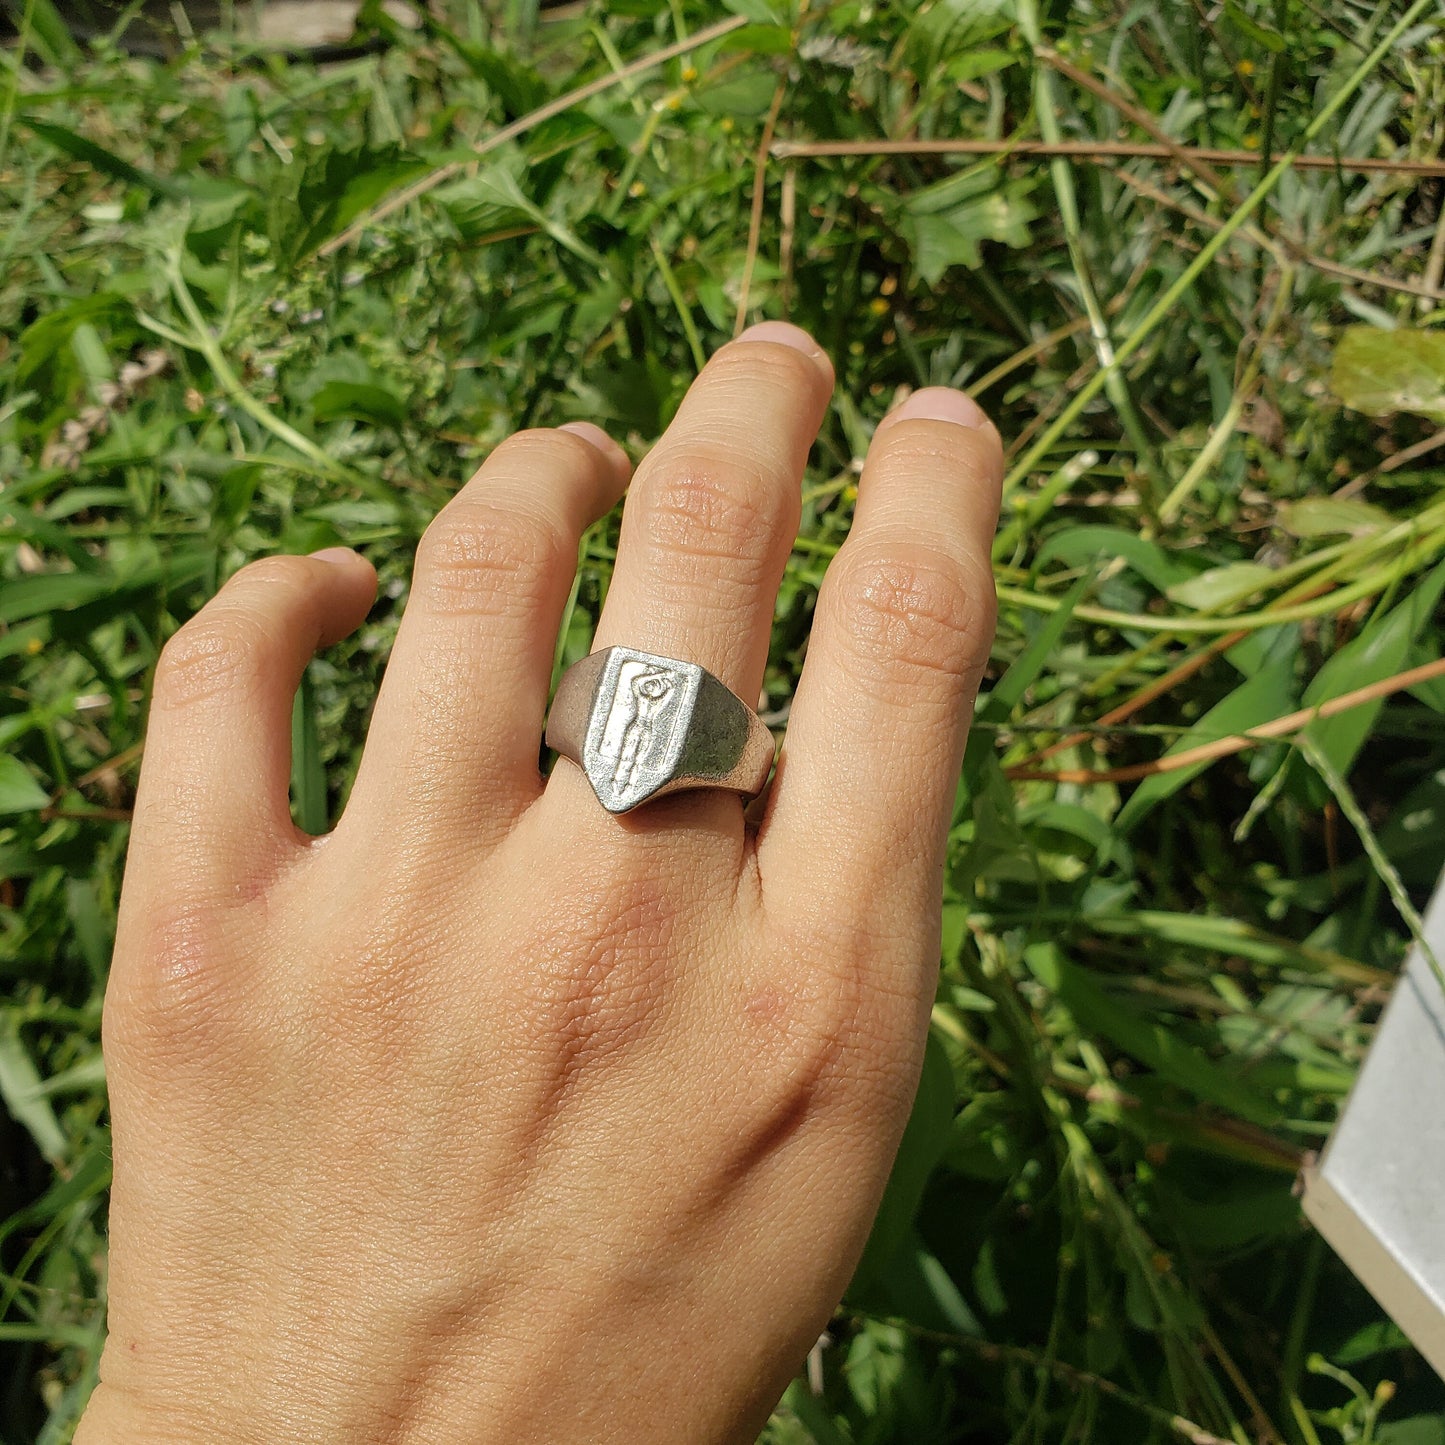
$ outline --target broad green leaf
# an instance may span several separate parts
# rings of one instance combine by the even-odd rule
[[[8,755],[0,755],[0,815],[10,815],[38,810],[47,806],[50,800],[48,794],[18,758]]]
[[[297,826],[307,833],[318,836],[327,832],[328,817],[326,775],[321,756],[319,735],[316,722],[314,694],[309,677],[304,677],[293,701],[292,738],[292,769],[291,788],[293,815]]]
[[[1272,54],[1282,54],[1288,49],[1288,43],[1280,32],[1254,18],[1237,0],[1226,0],[1225,11],[1231,24],[1252,42]]]
[[[1410,1347],[1408,1338],[1392,1320],[1379,1319],[1362,1326],[1342,1345],[1328,1352],[1333,1362],[1346,1367],[1373,1358],[1381,1354]]]
[[[1277,661],[1261,669],[1212,708],[1165,753],[1166,757],[1227,737],[1234,737],[1295,709],[1291,668],[1283,661]],[[1154,774],[1141,781],[1116,818],[1116,829],[1126,834],[1157,804],[1177,792],[1211,764],[1206,760],[1180,769]]]
[[[1278,522],[1283,529],[1296,537],[1309,538],[1342,534],[1361,536],[1380,531],[1394,523],[1395,519],[1383,509],[1358,499],[1312,496],[1282,503],[1278,510]]]
[[[404,401],[388,387],[367,383],[332,381],[322,386],[311,399],[316,419],[322,422],[345,418],[365,421],[376,425],[399,426],[406,420],[407,413]]]
[[[1046,540],[1033,564],[1034,571],[1042,571],[1050,562],[1058,561],[1072,567],[1093,563],[1102,564],[1119,557],[1135,572],[1162,593],[1197,576],[1196,569],[1158,544],[1123,528],[1099,526],[1068,527]]]
[[[539,107],[547,98],[547,83],[535,67],[519,59],[516,54],[504,52],[491,46],[468,43],[447,31],[446,37],[456,51],[502,103],[508,119],[515,119]]]
[[[1278,1111],[1272,1102],[1244,1084],[1229,1068],[1156,1017],[1142,1013],[1103,986],[1092,973],[1066,960],[1053,945],[1033,945],[1025,951],[1025,961],[1033,974],[1066,1006],[1083,1031],[1100,1035],[1169,1082],[1202,1100],[1249,1122],[1264,1125],[1277,1121]]]
[[[1380,1425],[1374,1434],[1374,1445],[1445,1445],[1445,1417],[1437,1413],[1426,1415],[1417,1415],[1404,1420],[1392,1421]]]
[[[754,55],[771,54],[775,55],[790,54],[794,52],[794,37],[788,25],[768,23],[752,23],[731,32],[715,44],[718,54],[740,52]]]
[[[19,356],[15,371],[17,384],[25,383],[60,350],[68,346],[72,336],[80,326],[94,322],[102,316],[120,314],[130,309],[124,297],[112,291],[101,291],[81,297],[46,313],[21,332],[17,340]]]
[[[31,116],[21,116],[21,124],[60,150],[89,165],[102,174],[152,192],[169,200],[185,197],[187,186],[173,179],[143,171],[106,148],[63,126]]]
[[[777,84],[776,78],[768,72],[749,71],[741,74],[733,73],[698,88],[695,94],[697,105],[709,114],[730,116],[742,119],[762,115],[769,109]]]
[[[13,1119],[28,1131],[41,1155],[53,1165],[61,1164],[66,1152],[66,1139],[49,1101],[44,1095],[41,1077],[25,1045],[15,1012],[6,1012],[0,1019],[0,1096]]]
[[[1419,631],[1430,619],[1445,586],[1445,564],[1440,566],[1400,604],[1382,616],[1372,618],[1360,635],[1326,660],[1303,694],[1302,704],[1310,707],[1399,673],[1407,666]],[[1321,750],[1339,775],[1345,777],[1373,727],[1386,700],[1382,698],[1310,724],[1304,735]]]
[[[1018,62],[1020,57],[1006,50],[992,48],[968,49],[965,53],[956,56],[945,65],[944,72],[955,84],[966,84],[988,74],[994,73]]]
[[[925,1245],[915,1229],[893,1257],[890,1269],[880,1282],[890,1313],[900,1315],[925,1327],[973,1337],[984,1334],[980,1323],[945,1266]]]
[[[1075,582],[1058,606],[1046,619],[1024,649],[1010,665],[1004,675],[980,701],[976,713],[977,719],[998,723],[1006,721],[1042,672],[1093,580],[1092,573],[1087,573]]]
[[[104,986],[112,950],[114,933],[114,904],[102,901],[100,879],[69,878],[66,885],[67,912],[77,947],[98,987]]]
[[[125,577],[74,572],[44,573],[7,581],[0,595],[0,622],[11,623],[51,613],[52,624],[56,623],[55,614],[81,610],[104,599],[112,612],[165,588],[189,585],[207,574],[215,562],[211,551],[186,549],[174,551],[163,563],[146,563]]]
[[[1233,1252],[1257,1246],[1296,1232],[1300,1228],[1301,1209],[1291,1190],[1291,1181],[1280,1179],[1264,1183],[1245,1182],[1205,1199],[1190,1199],[1173,1190],[1160,1190],[1179,1237],[1188,1239],[1191,1245],[1207,1252]]]
[[[1179,605],[1200,611],[1217,612],[1255,595],[1268,586],[1273,576],[1271,569],[1255,562],[1237,562],[1209,569],[1185,581],[1172,584],[1167,590],[1168,597]]]
[[[67,1176],[57,1179],[41,1197],[0,1223],[0,1240],[15,1231],[48,1221],[66,1214],[78,1203],[96,1197],[110,1186],[112,1170],[108,1148],[92,1147],[84,1152]]]
[[[1016,0],[939,0],[936,4],[920,10],[908,31],[909,48],[922,57],[931,68],[951,57],[963,55],[975,50],[984,42],[1008,31],[1018,18]]]
[[[296,212],[305,219],[301,232],[291,243],[292,253],[300,257],[309,254],[394,190],[432,169],[430,162],[394,147],[375,149],[361,148],[349,151],[329,150],[308,167],[297,195]]]
[[[743,16],[756,24],[772,26],[787,26],[790,19],[788,6],[781,3],[773,3],[773,0],[724,0],[724,8],[737,15]]]
[[[1016,179],[1000,182],[997,168],[989,166],[969,169],[912,195],[905,200],[899,224],[912,252],[919,278],[927,285],[935,285],[952,265],[974,270],[983,263],[982,243],[992,240],[1018,249],[1029,244],[1029,227],[1040,213],[1027,198],[1034,185],[1031,179]]]
[[[439,188],[434,194],[434,202],[442,206],[463,238],[472,241],[494,233],[537,224],[534,210],[524,197],[510,173],[500,166],[493,166]]]
[[[864,1254],[855,1274],[855,1286],[866,1287],[867,1282],[881,1277],[910,1232],[929,1176],[951,1140],[955,1101],[955,1086],[952,1068],[942,1045],[932,1033],[928,1035],[919,1089]]]
[[[1400,328],[1392,330],[1362,325],[1347,328],[1337,345],[1332,364],[1331,385],[1335,395],[1351,409],[1381,417],[1399,412],[1415,412],[1438,422],[1445,421],[1445,332]]]

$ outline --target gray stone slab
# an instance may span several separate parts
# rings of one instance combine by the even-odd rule
[[[1445,995],[1422,949],[1413,948],[1355,1085],[1318,1164],[1304,1172],[1304,1207],[1306,1215],[1437,1371],[1445,1379]],[[1424,920],[1424,935],[1437,959],[1445,959],[1445,886],[1438,887]]]

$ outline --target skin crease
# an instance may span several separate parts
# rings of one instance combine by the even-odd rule
[[[267,559],[244,569],[170,642],[159,666],[103,1030],[114,1134],[108,1340],[79,1445],[184,1442],[751,1442],[837,1304],[859,1257],[911,1104],[936,980],[944,839],[963,743],[994,626],[990,555],[1002,461],[998,435],[966,396],[929,387],[890,413],[871,444],[851,536],[828,571],[773,787],[751,810],[725,792],[684,792],[613,818],[570,761],[537,774],[552,651],[583,527],[614,505],[629,479],[621,450],[589,424],[522,433],[502,445],[429,529],[353,793],[334,833],[311,840],[291,825],[287,802],[291,696],[310,653],[359,626],[372,601],[375,575],[356,554]],[[802,469],[834,386],[827,357],[798,329],[768,322],[718,351],[631,483],[616,573],[595,639],[700,662],[749,701],[759,694],[777,585],[797,526]]]

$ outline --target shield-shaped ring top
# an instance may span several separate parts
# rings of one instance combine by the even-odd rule
[[[624,813],[653,797],[685,789],[712,787],[753,795],[763,788],[773,761],[774,739],[754,711],[700,665],[628,648],[612,647],[585,657],[568,669],[560,682],[546,728],[547,744],[581,765],[599,801],[609,812]]]

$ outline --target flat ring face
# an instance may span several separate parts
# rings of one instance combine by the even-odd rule
[[[700,665],[624,647],[612,647],[591,654],[570,666],[560,681],[546,727],[547,744],[582,767],[601,805],[613,814],[625,813],[653,797],[692,788],[717,788],[755,797],[766,784],[776,748],[771,734],[752,708]]]
[[[630,810],[676,776],[705,671],[700,666],[620,647],[612,649],[601,675],[592,707],[581,762],[602,805],[614,814]]]

